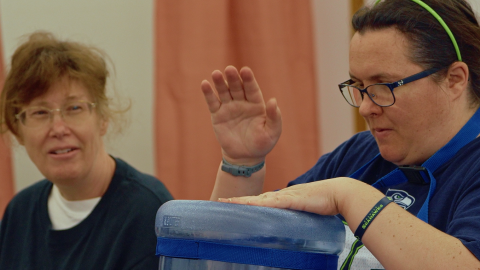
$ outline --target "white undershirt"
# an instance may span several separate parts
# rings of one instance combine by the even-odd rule
[[[57,186],[53,184],[53,186],[48,199],[48,212],[52,225],[52,230],[63,230],[71,228],[77,225],[89,215],[98,203],[100,201],[101,197],[94,198],[85,200],[73,201],[69,201],[64,198],[61,194]]]

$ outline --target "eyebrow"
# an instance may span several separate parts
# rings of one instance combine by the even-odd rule
[[[397,79],[389,79],[391,78],[395,78],[400,77],[389,73],[381,73],[369,77],[366,79],[373,81],[380,81],[384,80],[390,82],[394,82],[399,80]],[[351,73],[349,73],[351,79],[357,81],[362,81],[362,80],[356,77]]]
[[[78,96],[72,95],[70,96],[69,96],[64,100],[67,102],[72,100],[76,100],[79,99],[79,100],[87,98],[83,95]],[[38,102],[34,102],[36,103],[29,104],[29,106],[46,106],[51,104],[45,101],[40,101]]]

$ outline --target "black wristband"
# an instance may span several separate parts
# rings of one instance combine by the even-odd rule
[[[391,197],[386,196],[380,200],[370,211],[365,217],[359,225],[356,230],[354,234],[354,235],[360,242],[366,230],[371,223],[376,217],[385,207],[385,206],[394,201],[390,198]]]

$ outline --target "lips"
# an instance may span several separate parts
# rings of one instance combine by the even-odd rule
[[[79,148],[73,147],[63,147],[61,148],[56,148],[50,151],[49,150],[49,154],[58,155],[66,154],[71,152]]]
[[[391,129],[375,128],[374,130],[373,128],[375,138],[379,139],[383,139],[387,137],[391,132],[392,131]]]
[[[52,152],[55,154],[62,154],[67,153],[73,150],[70,148],[68,149],[59,150]]]

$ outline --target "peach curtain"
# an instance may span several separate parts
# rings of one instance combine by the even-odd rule
[[[0,221],[3,216],[4,211],[6,206],[13,196],[14,194],[13,172],[13,168],[11,152],[8,133],[0,136]],[[3,87],[5,72],[5,68],[4,64],[2,43],[0,39],[0,92]]]
[[[212,129],[208,110],[199,86],[203,79],[209,79],[214,68],[222,70],[228,65],[252,67],[266,100],[276,96],[283,115],[283,133],[277,145],[267,158],[268,169],[265,190],[284,188],[288,182],[313,166],[319,155],[319,134],[317,125],[313,30],[310,1],[274,0],[158,0],[155,4],[155,96],[154,103],[156,174],[168,187],[176,199],[208,199],[212,190],[217,170],[221,160],[221,152]]]

